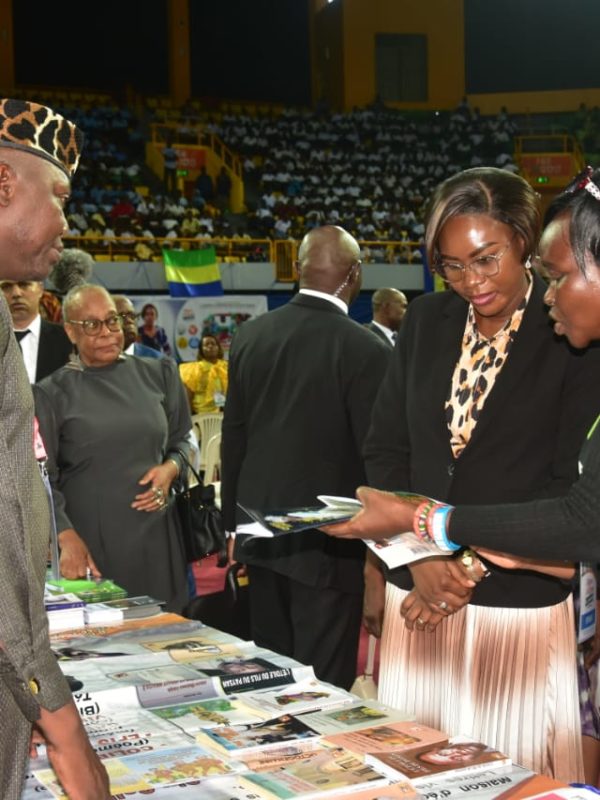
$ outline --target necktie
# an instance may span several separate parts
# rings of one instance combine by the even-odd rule
[[[14,331],[15,336],[18,342],[20,342],[23,338],[24,337],[31,332],[28,328],[24,330],[20,331]]]
[[[395,343],[397,338],[397,332],[393,331],[395,332],[392,332],[391,337],[392,343],[396,344]]]

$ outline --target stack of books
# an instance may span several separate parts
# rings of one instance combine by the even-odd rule
[[[46,594],[44,600],[45,607],[48,620],[49,630],[52,632],[66,630],[70,628],[76,628],[84,626],[84,602],[74,593]]]
[[[88,603],[85,607],[85,623],[90,624],[105,624],[126,619],[135,619],[155,615],[161,613],[164,602],[149,596],[126,597],[98,603]]]

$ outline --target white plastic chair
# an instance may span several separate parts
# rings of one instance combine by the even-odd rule
[[[204,477],[204,484],[213,483],[218,479],[219,475],[218,471],[220,467],[221,459],[221,453],[220,449],[222,436],[220,432],[211,437],[206,446],[206,459]]]
[[[221,432],[222,421],[223,417],[223,413],[208,413],[204,414],[196,414],[192,415],[192,419],[193,427],[200,444],[200,470],[205,470],[206,462],[206,448],[211,438],[216,434]]]

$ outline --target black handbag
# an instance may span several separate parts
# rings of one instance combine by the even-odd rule
[[[215,488],[213,484],[204,485],[198,473],[190,463],[182,451],[177,450],[184,464],[175,493],[175,501],[180,521],[184,547],[187,561],[192,562],[216,553],[223,557],[226,551],[226,539],[222,515],[215,502]],[[188,480],[188,473],[185,464],[199,482],[190,488]]]
[[[245,640],[251,640],[250,625],[250,613],[248,593],[248,579],[239,575],[242,564],[236,563],[230,566],[227,571],[223,590],[209,594],[196,597],[189,601],[182,613],[184,617],[201,621],[206,625],[231,634]]]

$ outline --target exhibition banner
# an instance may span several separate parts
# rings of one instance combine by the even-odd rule
[[[217,297],[200,297],[174,298],[163,295],[130,296],[136,312],[143,313],[138,322],[139,330],[145,325],[144,312],[154,308],[157,315],[156,324],[164,330],[171,356],[178,362],[195,361],[202,335],[213,334],[220,342],[225,354],[228,352],[232,336],[243,322],[268,311],[266,295],[229,295]]]

